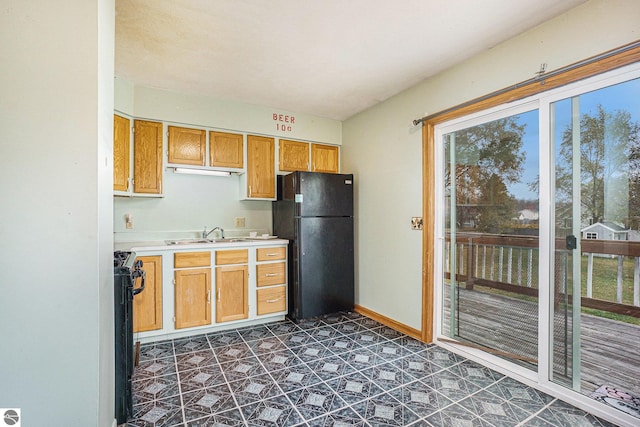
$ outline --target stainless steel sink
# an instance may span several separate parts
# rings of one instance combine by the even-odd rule
[[[238,238],[224,239],[206,239],[199,238],[195,239],[187,239],[169,240],[165,240],[166,245],[181,245],[200,244],[223,243],[228,243],[245,241],[245,239]]]
[[[164,242],[168,245],[174,245],[191,244],[208,243],[212,243],[213,241],[209,239],[181,239],[177,240],[167,240]]]

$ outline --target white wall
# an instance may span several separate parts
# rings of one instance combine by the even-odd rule
[[[271,231],[271,201],[239,201],[239,177],[235,175],[228,177],[205,176],[176,174],[165,170],[163,185],[165,198],[114,197],[114,228],[116,241],[154,240],[158,238],[185,237],[196,237],[205,225],[209,229],[219,225],[229,233],[248,234],[248,230],[253,229],[266,233]],[[246,217],[245,229],[235,229],[234,217]],[[129,230],[125,228],[125,214],[133,215],[134,228]]]
[[[104,195],[110,184],[112,172],[108,163],[112,128],[109,110],[113,104],[113,0],[68,0],[63,2],[7,0],[2,3],[0,22],[2,66],[0,70],[0,195],[2,206],[0,217],[0,333],[0,407],[21,407],[23,426],[82,426],[111,425],[113,418],[113,308],[111,259],[112,227],[107,219],[112,203]]]
[[[221,226],[230,233],[246,234],[253,229],[262,232],[272,232],[270,201],[240,201],[240,185],[238,176],[224,177],[177,175],[165,169],[163,184],[164,198],[158,199],[117,197],[114,201],[115,238],[119,241],[145,240],[165,236],[188,237],[184,232],[191,233],[193,238],[205,227]],[[179,125],[210,128],[272,136],[284,138],[341,145],[342,141],[342,123],[335,120],[269,108],[189,94],[172,92],[137,85],[116,77],[115,92],[115,109],[132,117],[169,122]],[[294,123],[274,121],[273,113],[296,118]],[[234,217],[246,217],[245,229],[235,229]],[[124,218],[128,213],[134,218],[134,229],[126,230]],[[291,130],[280,131],[277,125],[291,126]],[[164,158],[166,159],[166,138]]]
[[[114,419],[115,393],[115,379],[114,331],[113,312],[114,308],[113,275],[113,198],[111,194],[113,186],[113,144],[114,70],[115,12],[115,0],[99,0],[97,7],[98,50],[97,57],[98,68],[97,111],[97,147],[98,151],[96,160],[97,180],[98,269],[99,279],[98,311],[99,333],[98,411],[97,418],[99,426],[110,426]]]
[[[356,235],[357,303],[365,307],[417,329],[421,328],[421,233],[410,230],[410,216],[421,216],[422,198],[421,129],[410,126],[412,120],[444,109],[533,77],[543,62],[552,70],[640,39],[640,2],[633,0],[593,0],[485,52],[345,121],[343,125],[343,170],[356,174]]]
[[[176,122],[180,123],[204,126],[208,126],[235,131],[242,131],[284,138],[341,145],[341,130],[342,125],[340,121],[294,112],[219,99],[190,94],[166,91],[137,85],[134,88],[134,112],[137,117]],[[294,123],[274,120],[273,114],[294,117]],[[282,131],[278,124],[292,129]]]

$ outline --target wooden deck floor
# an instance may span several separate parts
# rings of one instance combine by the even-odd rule
[[[508,359],[527,366],[526,358],[537,359],[537,307],[535,303],[483,292],[478,290],[468,290],[461,288],[459,303],[459,335],[473,344],[492,348],[504,352],[516,354],[526,361]],[[640,395],[640,326],[633,325],[584,314],[581,317],[581,379],[582,393],[589,394],[601,385],[607,385]],[[554,333],[554,371],[558,380],[564,371],[566,359],[569,373],[571,369],[571,324],[570,315],[566,324],[568,332],[568,345],[565,352],[564,340],[565,336],[565,318],[563,312],[557,312],[555,316]],[[448,306],[444,314],[449,315]],[[448,320],[444,326],[448,328]]]

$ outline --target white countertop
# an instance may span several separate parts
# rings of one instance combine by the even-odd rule
[[[285,245],[289,243],[287,239],[276,238],[268,239],[259,238],[229,238],[234,241],[227,242],[193,243],[171,244],[167,244],[165,240],[125,242],[118,242],[114,243],[114,250],[141,252],[148,251],[155,251],[193,249],[214,249],[240,247],[265,246],[278,245]]]

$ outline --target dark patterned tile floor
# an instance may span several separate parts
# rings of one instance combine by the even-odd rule
[[[140,362],[133,377],[134,411],[127,425],[144,427],[197,426],[305,426],[313,427],[344,426],[546,426],[612,426],[605,421],[485,367],[434,345],[427,345],[357,313],[343,312],[295,323],[286,320],[267,324],[141,345]]]

